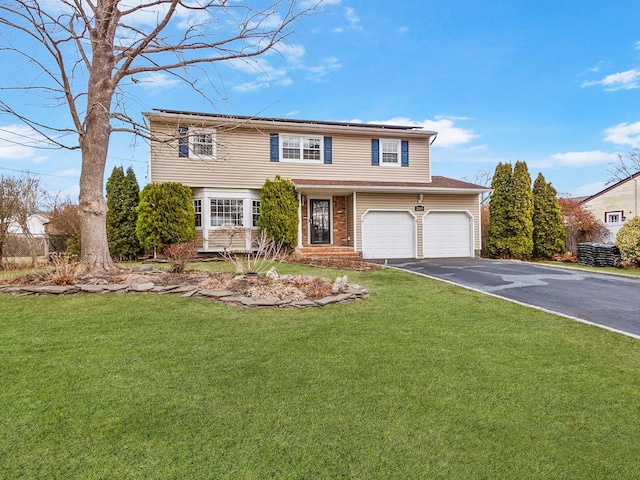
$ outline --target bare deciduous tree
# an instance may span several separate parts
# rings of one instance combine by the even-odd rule
[[[610,184],[624,180],[637,173],[640,172],[640,147],[634,147],[631,151],[625,154],[618,154],[618,161],[611,163],[609,171],[610,177],[607,183]]]
[[[4,260],[5,254],[4,247],[11,232],[12,227],[19,226],[29,245],[34,267],[37,260],[33,236],[28,223],[29,218],[37,212],[42,198],[39,179],[28,175],[21,177],[6,176],[2,175],[0,179],[0,271],[4,266]]]
[[[198,71],[201,78],[209,79],[208,70],[213,62],[245,60],[261,55],[274,47],[292,33],[293,23],[299,18],[312,12],[320,1],[272,0],[251,0],[243,3],[229,0],[60,0],[17,0],[0,3],[0,51],[22,57],[33,76],[17,87],[3,87],[2,90],[23,90],[30,96],[40,96],[51,106],[66,106],[70,120],[69,126],[47,124],[0,100],[0,111],[15,116],[33,129],[53,147],[80,149],[82,156],[79,200],[82,237],[81,258],[89,272],[97,275],[112,272],[115,268],[109,253],[105,226],[106,206],[103,191],[104,173],[111,132],[124,132],[145,135],[144,126],[128,114],[124,100],[127,87],[161,72],[186,83],[205,96],[204,87],[194,75]]]
[[[43,200],[43,192],[40,185],[40,178],[28,175],[15,180],[17,181],[18,207],[15,216],[15,221],[20,227],[27,241],[31,257],[31,264],[34,268],[37,263],[37,253],[35,241],[33,234],[30,229],[29,222],[30,218],[38,212]]]
[[[487,170],[482,170],[478,169],[471,177],[461,177],[464,181],[485,187],[490,187],[491,183],[492,183],[493,173]],[[482,206],[487,205],[490,197],[490,192],[483,192],[480,197],[480,201]]]

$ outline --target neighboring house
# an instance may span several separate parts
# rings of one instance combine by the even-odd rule
[[[4,254],[8,257],[27,257],[34,253],[37,256],[45,256],[48,254],[46,238],[45,225],[49,220],[46,214],[40,213],[29,215],[27,219],[28,237],[25,233],[23,229],[18,222],[14,220],[9,223],[7,232],[8,234],[4,248]]]
[[[603,223],[610,233],[607,240],[613,243],[617,233],[624,223],[638,215],[638,211],[640,172],[638,172],[622,180],[583,200],[581,203],[591,211],[597,219]]]
[[[30,234],[35,237],[43,237],[45,234],[45,224],[49,221],[48,217],[44,214],[37,213],[39,214],[33,214],[28,216],[27,221],[27,227]],[[12,221],[9,225],[8,229],[8,233],[14,235],[24,235],[23,229],[16,221]]]
[[[298,247],[304,254],[328,247],[359,253],[368,259],[442,257],[466,257],[478,255],[480,250],[480,194],[489,190],[484,187],[431,174],[430,147],[438,134],[414,127],[235,116],[158,110],[146,114],[153,140],[150,149],[150,181],[159,183],[167,181],[179,182],[192,187],[200,252],[221,252],[231,231],[256,228],[260,202],[260,190],[266,179],[274,179],[277,175],[291,180],[295,186],[299,201]],[[233,241],[235,250],[247,250],[251,245],[250,240],[239,234]]]

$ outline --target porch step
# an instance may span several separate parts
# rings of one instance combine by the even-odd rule
[[[305,247],[297,248],[296,252],[308,258],[317,258],[321,259],[334,258],[338,258],[346,260],[362,260],[362,257],[360,253],[354,251],[352,247],[328,246],[326,247]]]

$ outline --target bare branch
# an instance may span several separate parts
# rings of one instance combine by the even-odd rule
[[[618,154],[618,161],[610,163],[610,168],[608,171],[610,177],[606,184],[618,183],[617,182],[624,180],[637,173],[640,172],[640,147],[634,147],[631,151],[625,154]]]
[[[14,0],[0,3],[0,51],[16,66],[15,58],[21,59],[28,74],[21,85],[6,85],[0,88],[5,91],[20,89],[47,99],[49,104],[43,108],[65,106],[70,116],[64,125],[47,125],[6,101],[0,101],[0,112],[10,114],[33,129],[43,140],[44,148],[80,148],[82,152],[79,211],[82,225],[82,257],[91,271],[104,273],[115,269],[107,248],[105,221],[106,207],[103,194],[104,172],[111,132],[125,132],[151,140],[147,127],[127,113],[130,86],[141,81],[137,76],[162,72],[175,77],[211,102],[210,96],[190,75],[196,68],[207,79],[209,67],[215,71],[215,65],[233,60],[254,58],[268,52],[292,34],[295,21],[311,13],[317,6],[298,8],[297,0],[256,0],[241,2],[229,0],[58,0]],[[73,145],[65,143],[71,132],[78,138]]]

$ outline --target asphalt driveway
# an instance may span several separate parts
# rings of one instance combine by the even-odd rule
[[[491,294],[500,297],[537,307],[627,334],[640,339],[640,279],[545,266],[522,262],[468,258],[449,259],[403,260],[388,260],[389,265]]]

